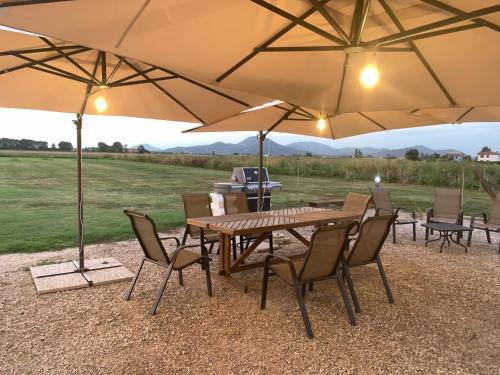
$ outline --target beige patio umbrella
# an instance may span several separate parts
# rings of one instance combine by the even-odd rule
[[[76,113],[77,144],[78,190],[79,268],[84,271],[83,200],[81,163],[82,159],[81,131],[83,114],[104,114],[180,121],[204,124],[238,113],[242,110],[268,101],[268,99],[208,85],[165,68],[156,66],[110,53],[31,34],[0,30],[0,107],[7,107]]]
[[[273,0],[208,0],[188,1],[126,0],[117,5],[115,0],[31,1],[1,1],[0,23],[132,57],[160,66],[167,67],[204,81],[302,105],[330,114],[454,107],[472,109],[472,116],[478,106],[496,106],[500,104],[500,48],[500,3],[489,0],[464,0],[457,2],[441,0]],[[361,73],[369,85],[360,84]]]
[[[469,108],[440,108],[405,111],[401,110],[345,113],[334,115],[325,114],[315,110],[283,102],[278,102],[246,110],[235,116],[210,124],[191,129],[184,132],[217,132],[240,131],[259,131],[259,167],[263,167],[263,143],[266,137],[271,131],[319,137],[333,139],[338,139],[368,133],[423,126],[451,123],[477,122],[477,117],[484,121],[494,121],[500,119],[500,107],[476,107],[474,112]],[[259,178],[259,186],[263,185]]]

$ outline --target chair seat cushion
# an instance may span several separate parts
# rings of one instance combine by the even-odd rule
[[[177,256],[175,260],[174,267],[172,268],[176,269],[180,269],[198,261],[198,260],[202,259],[202,255],[193,252],[186,249],[182,249]]]
[[[282,262],[270,266],[273,272],[290,284],[293,284],[293,280],[288,263]],[[292,260],[293,265],[296,272],[298,274],[302,267],[304,263],[304,259],[303,258],[299,258],[299,259]]]

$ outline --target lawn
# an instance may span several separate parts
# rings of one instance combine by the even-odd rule
[[[127,239],[133,236],[128,220],[120,211],[125,207],[147,212],[156,220],[160,229],[181,225],[184,220],[180,196],[182,192],[211,191],[213,182],[229,180],[229,172],[223,171],[121,160],[99,159],[85,159],[84,164],[84,194],[85,234],[86,242],[100,242]],[[74,158],[0,157],[0,229],[0,253],[15,252],[28,252],[62,248],[75,245],[77,236],[76,203],[76,171]],[[349,191],[367,193],[370,183],[366,181],[346,180],[338,178],[300,177],[273,175],[271,179],[285,183],[285,190],[273,194],[273,208],[303,205],[305,200],[344,195]],[[397,204],[423,211],[431,205],[434,188],[430,186],[387,184],[391,189],[394,200]],[[465,194],[465,212],[470,213],[487,209],[491,201],[484,192],[467,190]]]

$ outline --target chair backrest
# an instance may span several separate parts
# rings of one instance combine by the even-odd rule
[[[350,212],[361,215],[363,217],[365,214],[369,203],[372,197],[369,195],[355,193],[349,192],[346,197],[342,210],[348,212]]]
[[[225,214],[227,215],[231,214],[246,213],[250,212],[249,210],[247,197],[245,192],[236,192],[234,193],[223,193],[224,207]]]
[[[299,280],[313,280],[322,278],[333,274],[337,270],[340,260],[340,256],[347,246],[350,230],[355,226],[355,222],[345,222],[338,224],[318,227],[311,237],[309,248],[306,254],[304,262],[302,267],[298,274]]]
[[[383,215],[379,216],[368,217],[361,225],[358,236],[347,258],[347,263],[351,266],[355,266],[373,262],[378,255],[389,233],[391,226],[396,219],[398,215]]]
[[[208,193],[186,193],[182,194],[185,217],[187,218],[212,216],[210,196]],[[194,226],[188,225],[187,228],[188,232],[191,237],[196,237],[200,235],[200,228]]]
[[[153,220],[148,215],[124,209],[123,212],[130,218],[132,226],[146,258],[157,262],[169,264],[170,260],[159,238],[155,224]]]
[[[386,215],[389,214],[394,213],[394,209],[392,203],[390,199],[390,191],[386,188],[377,187],[372,190],[372,198],[376,209],[379,210],[382,215]]]
[[[495,199],[488,218],[488,223],[500,225],[500,195],[498,195]]]
[[[460,189],[442,188],[436,188],[435,193],[435,199],[433,211],[433,216],[441,218],[451,218],[449,219],[457,218],[461,207],[461,193]]]

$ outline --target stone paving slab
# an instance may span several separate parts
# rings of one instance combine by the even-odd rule
[[[43,294],[55,292],[89,287],[89,283],[83,276],[81,273],[70,273],[66,274],[52,276],[38,277],[34,278],[34,281],[38,294]]]
[[[120,265],[119,267],[91,270],[84,273],[92,282],[94,286],[112,283],[132,280],[134,274],[125,267]]]
[[[43,277],[45,276],[56,275],[73,272],[76,268],[73,262],[64,262],[66,263],[61,263],[45,265],[30,267],[30,270],[33,278]]]

